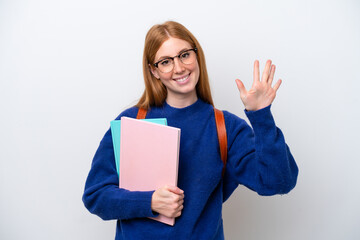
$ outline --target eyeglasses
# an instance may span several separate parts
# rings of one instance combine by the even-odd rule
[[[196,59],[197,48],[193,48],[195,49],[189,49],[182,52],[178,55],[173,57],[168,57],[157,62],[153,64],[156,68],[158,68],[160,72],[164,73],[168,73],[172,71],[174,67],[174,60],[176,57],[184,64],[188,65],[193,63]]]

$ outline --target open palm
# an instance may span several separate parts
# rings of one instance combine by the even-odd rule
[[[240,97],[244,105],[246,110],[251,111],[255,111],[261,109],[270,105],[273,101],[275,99],[276,93],[281,84],[282,81],[279,79],[273,87],[272,86],[275,70],[275,65],[271,65],[272,61],[268,59],[260,81],[259,62],[257,59],[254,63],[254,71],[253,73],[254,77],[253,84],[250,90],[247,91],[242,81],[236,78],[236,83],[238,88],[240,92]]]

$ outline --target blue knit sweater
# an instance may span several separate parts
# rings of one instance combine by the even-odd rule
[[[184,191],[184,208],[180,217],[176,218],[174,227],[146,218],[158,215],[151,210],[151,198],[154,191],[142,192],[129,191],[118,187],[119,182],[115,164],[111,130],[106,132],[94,157],[86,183],[83,201],[88,210],[105,220],[117,219],[116,239],[194,239],[199,240],[224,239],[222,220],[222,204],[240,183],[261,195],[286,194],[296,185],[298,170],[297,166],[285,142],[284,137],[280,129],[276,127],[269,107],[255,111],[245,111],[253,128],[240,118],[226,111],[224,113],[228,142],[228,161],[224,177],[222,177],[222,170],[223,166],[221,161],[214,114],[212,106],[200,100],[187,107],[180,109],[172,107],[165,102],[162,107],[153,107],[148,111],[147,118],[167,118],[168,125],[180,128],[181,133],[178,181],[178,187]],[[116,119],[126,116],[135,118],[138,109],[134,107],[124,111]]]

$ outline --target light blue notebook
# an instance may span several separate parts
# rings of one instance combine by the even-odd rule
[[[120,154],[120,146],[121,126],[121,120],[114,120],[110,122],[113,144],[115,159],[116,167],[118,175],[119,175]],[[151,119],[141,119],[141,120],[150,122],[163,125],[167,125],[167,119],[165,118],[155,118]]]

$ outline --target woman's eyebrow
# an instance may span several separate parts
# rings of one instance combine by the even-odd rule
[[[162,56],[160,57],[159,57],[157,61],[164,60],[162,59],[170,58],[170,56]],[[176,56],[187,50],[191,49],[189,48],[182,48],[184,49],[180,50]]]

